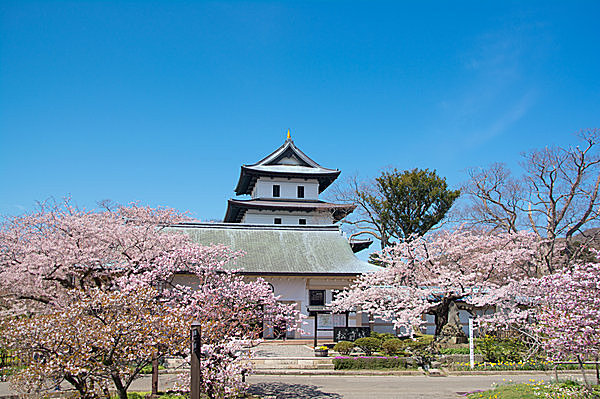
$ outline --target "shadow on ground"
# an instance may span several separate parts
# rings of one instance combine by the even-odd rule
[[[329,393],[321,391],[318,386],[301,384],[290,384],[275,382],[271,382],[267,383],[263,383],[253,384],[248,391],[252,394],[267,398],[281,399],[294,398],[342,398],[342,396],[336,393]]]

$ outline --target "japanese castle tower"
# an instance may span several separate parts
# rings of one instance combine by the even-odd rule
[[[252,199],[246,200],[229,199],[224,222],[230,223],[299,225],[331,225],[356,209],[354,205],[334,204],[320,201],[319,196],[339,175],[341,171],[322,167],[297,148],[291,139],[289,130],[285,144],[255,164],[242,166],[239,180],[235,189],[236,195],[250,195]]]
[[[255,164],[241,166],[240,176],[234,191],[238,195],[249,195],[250,199],[229,199],[223,223],[184,223],[169,228],[189,235],[193,241],[203,245],[222,244],[246,254],[228,266],[241,272],[249,280],[261,277],[267,281],[283,303],[292,304],[309,318],[302,327],[304,334],[291,331],[268,331],[265,337],[312,338],[317,333],[320,338],[333,338],[333,327],[360,326],[366,322],[361,314],[332,314],[327,311],[327,304],[331,302],[335,291],[348,287],[359,274],[376,271],[378,267],[359,260],[353,253],[369,246],[371,242],[367,240],[349,242],[342,234],[336,223],[355,209],[354,205],[328,203],[320,200],[319,196],[340,174],[340,170],[324,168],[301,151],[293,142],[289,132],[282,146]],[[193,285],[193,281],[184,281],[188,277],[182,276],[182,282]]]

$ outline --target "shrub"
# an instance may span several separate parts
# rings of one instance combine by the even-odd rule
[[[357,339],[354,343],[356,347],[357,346],[368,356],[375,352],[379,350],[381,346],[381,342],[379,339],[372,337],[365,337]]]
[[[483,355],[485,361],[497,363],[498,362],[517,362],[523,360],[523,355],[526,351],[524,344],[520,341],[514,338],[500,339],[491,335],[487,335],[476,341],[477,347]]]
[[[391,339],[396,339],[398,338],[394,335],[390,333],[378,333],[373,331],[372,333],[371,331],[370,337],[376,338],[383,342],[384,341]]]
[[[416,335],[414,339],[407,339],[403,340],[403,345],[406,349],[412,353],[419,352],[425,350],[433,344],[434,338],[432,335]]]
[[[403,342],[399,339],[395,338],[394,339],[390,339],[386,340],[382,343],[381,347],[384,353],[388,355],[393,355],[397,354],[403,350],[404,346]]]
[[[351,342],[347,341],[340,341],[334,346],[334,350],[338,352],[343,355],[349,355],[352,351],[355,345]]]
[[[360,356],[358,357],[337,357],[333,359],[334,369],[338,370],[347,369],[380,369],[403,368],[407,368],[407,363],[405,358],[399,357],[368,357]]]

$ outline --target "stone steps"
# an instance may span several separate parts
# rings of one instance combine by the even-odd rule
[[[253,363],[254,369],[258,370],[291,369],[307,369],[330,370],[334,368],[331,358],[308,358],[252,358],[251,361]]]

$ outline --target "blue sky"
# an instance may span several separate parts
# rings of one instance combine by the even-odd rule
[[[545,145],[574,143],[573,134],[580,129],[600,126],[600,37],[599,2],[497,1],[445,2],[354,2],[350,1],[230,2],[137,1],[127,2],[30,2],[21,0],[0,2],[0,214],[17,214],[32,208],[38,200],[70,194],[79,205],[90,208],[104,198],[123,203],[134,201],[186,210],[199,219],[222,219],[243,163],[254,163],[283,143],[288,127],[298,147],[324,166],[341,169],[344,174],[374,175],[383,167],[436,169],[455,188],[465,178],[464,168],[502,161],[516,167],[520,152]]]

